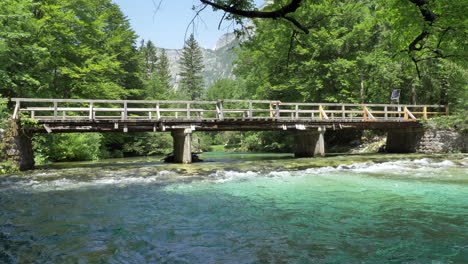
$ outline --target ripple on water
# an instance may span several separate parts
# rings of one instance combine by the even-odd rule
[[[306,160],[296,160],[271,163],[255,162],[261,170],[256,170],[250,165],[238,161],[236,171],[216,168],[214,162],[205,169],[206,173],[191,173],[192,166],[180,167],[145,166],[125,169],[92,168],[43,171],[24,176],[12,176],[0,179],[0,263],[81,263],[301,263],[462,263],[467,259],[468,223],[468,174],[465,161],[432,159],[399,160],[384,162],[374,160],[355,163],[340,158],[341,164],[325,167],[312,167],[300,170],[284,169],[286,165],[299,163],[302,169]]]

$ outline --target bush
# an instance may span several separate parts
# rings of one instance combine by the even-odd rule
[[[0,129],[4,129],[6,127],[6,123],[5,123],[9,116],[10,115],[8,110],[7,105],[8,100],[6,98],[2,98],[0,94]]]
[[[129,156],[147,156],[161,154],[167,154],[172,152],[172,138],[169,133],[131,133],[127,139],[129,140],[123,145],[123,149],[124,155]]]
[[[243,142],[243,148],[244,146],[247,150],[255,152],[258,151],[262,150],[261,142],[260,138],[259,133],[248,133]]]
[[[249,151],[260,152],[291,152],[293,145],[293,139],[292,135],[288,132],[276,131],[263,131],[261,132],[247,132],[245,138],[242,143],[242,148]]]
[[[4,160],[5,159],[4,154],[6,145],[3,142],[4,130],[6,127],[6,121],[9,115],[7,107],[7,102],[9,101],[5,98],[2,98],[0,94],[0,131],[1,129],[0,133],[0,162]],[[7,172],[8,164],[6,164],[0,163],[0,174],[5,173]]]
[[[193,134],[192,135],[192,140],[193,138],[192,145],[194,150],[197,151],[213,151],[212,145],[218,145],[223,144],[222,140],[220,137],[220,133],[218,132],[198,132]]]
[[[455,129],[461,131],[468,131],[468,110],[464,110],[449,116],[441,116],[437,117],[427,120],[423,120],[423,125],[428,128],[442,128]]]
[[[100,133],[71,133],[69,134],[61,134],[39,135],[35,137],[34,144],[34,150],[36,154],[36,160],[40,164],[46,161],[75,161],[96,160],[99,158],[102,136]]]

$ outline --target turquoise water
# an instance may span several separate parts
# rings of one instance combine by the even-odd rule
[[[96,164],[65,164],[20,176],[16,175],[0,178],[0,263],[468,263],[468,156],[357,156],[294,160],[282,155],[223,156],[208,153],[204,156],[208,163],[185,165],[169,165],[150,159],[115,160]]]

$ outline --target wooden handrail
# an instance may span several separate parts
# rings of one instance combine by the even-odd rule
[[[284,103],[280,101],[268,100],[230,100],[230,99],[215,101],[193,101],[183,100],[179,101],[175,100],[114,100],[92,99],[56,99],[34,98],[12,98],[9,100],[16,102],[46,102],[69,103],[91,103],[89,102],[98,103],[122,103],[126,102],[129,104],[153,104],[157,103],[180,104],[215,104],[219,102],[230,103],[249,103],[249,102],[261,104],[279,104],[283,106],[299,105],[300,106],[320,106],[318,105],[327,106],[346,106],[361,107],[365,106],[370,107],[382,107],[386,106],[391,107],[403,107],[405,106],[410,108],[417,107],[445,108],[448,109],[445,105],[405,105],[383,104],[350,104],[328,103]]]
[[[394,107],[403,106],[405,105],[385,104],[350,104],[330,103],[284,103],[284,102],[280,104],[283,106],[292,106],[296,105],[303,106],[320,106],[318,105],[327,106],[334,106],[339,107],[343,106],[348,107],[365,107],[363,106],[372,107],[383,107],[385,106],[390,107]],[[445,108],[445,106],[443,105],[406,105],[404,106],[411,107],[424,107]]]
[[[441,105],[402,105],[380,104],[348,104],[326,103],[286,103],[276,100],[220,100],[216,101],[138,100],[65,99],[23,98],[12,98],[11,101],[16,102],[13,118],[18,119],[20,112],[30,112],[32,118],[38,119],[65,120],[75,120],[82,116],[78,115],[84,112],[88,114],[84,119],[92,120],[105,118],[125,120],[132,119],[140,119],[157,120],[174,118],[179,119],[216,119],[220,120],[239,117],[253,119],[263,119],[267,118],[278,119],[307,120],[313,119],[320,120],[360,120],[364,121],[387,120],[413,121],[419,118],[427,119],[429,115],[443,115],[448,113],[448,107]],[[110,117],[108,112],[120,112],[120,116]],[[49,107],[44,107],[44,103],[50,103]],[[33,106],[38,102],[41,106]],[[98,104],[105,104],[101,108]],[[50,115],[43,115],[47,111]],[[76,107],[69,104],[78,104]],[[446,111],[441,113],[440,108]]]
[[[179,101],[173,100],[175,101],[169,100],[113,100],[91,99],[54,99],[36,98],[38,99],[32,98],[11,98],[10,100],[14,102],[46,102],[69,103],[113,103],[117,104],[119,103],[124,104],[122,103],[135,104],[154,104],[158,103],[179,104],[184,104],[188,103],[195,104],[214,104],[219,101],[191,101],[185,100]]]

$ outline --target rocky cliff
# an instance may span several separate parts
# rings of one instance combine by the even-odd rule
[[[235,78],[232,72],[233,68],[233,62],[235,58],[234,49],[239,45],[239,41],[235,37],[234,33],[229,33],[222,36],[217,43],[215,49],[202,49],[205,67],[203,74],[205,81],[206,87],[211,86],[217,79],[224,78]],[[166,49],[166,53],[169,59],[171,75],[174,77],[174,83],[177,90],[177,82],[179,79],[180,66],[178,62],[182,53],[182,49]]]

